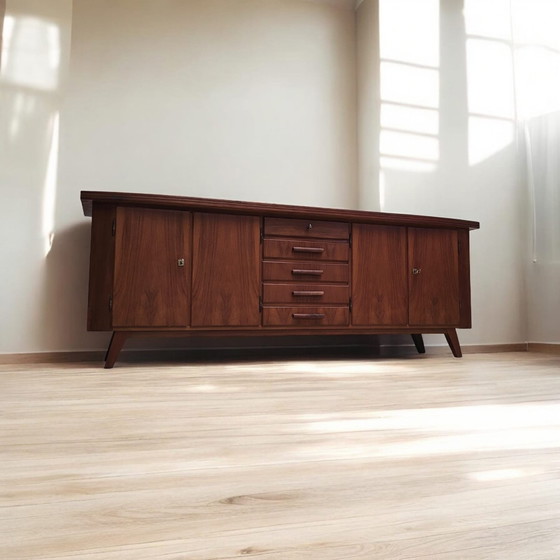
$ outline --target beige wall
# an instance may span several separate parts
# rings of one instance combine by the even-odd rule
[[[10,41],[21,52],[11,58],[9,76],[2,76],[2,101],[9,110],[2,113],[1,194],[2,261],[11,265],[2,269],[0,281],[0,353],[101,348],[108,336],[85,332],[89,230],[90,220],[82,216],[79,200],[80,189],[120,190],[286,203],[346,207],[356,207],[356,97],[354,12],[342,3],[323,4],[293,0],[73,0],[7,0],[7,12],[19,26],[28,24],[27,42]],[[30,61],[27,51],[31,46],[43,52]],[[29,63],[37,76],[29,82]],[[60,136],[57,132],[56,114],[60,113]],[[59,57],[55,70],[49,57]]]

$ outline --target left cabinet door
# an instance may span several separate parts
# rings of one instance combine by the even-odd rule
[[[190,295],[191,237],[191,214],[187,212],[130,207],[118,207],[116,212],[115,269],[113,299],[113,327],[122,328],[183,328],[189,325]]]

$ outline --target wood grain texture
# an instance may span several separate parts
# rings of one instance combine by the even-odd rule
[[[459,260],[459,251],[457,230],[435,230],[415,228],[408,228],[409,302],[409,325],[440,325],[459,326],[460,321]],[[414,268],[420,271],[417,275],[410,273]]]
[[[312,284],[267,283],[263,285],[263,304],[276,303],[335,303],[348,305],[349,301],[350,291],[348,285]]]
[[[353,229],[352,294],[352,325],[406,325],[408,321],[407,249],[406,228],[354,224]]]
[[[141,208],[118,207],[117,212],[115,260],[115,273],[113,303],[113,327],[186,327],[189,323],[190,301],[190,291],[189,287],[191,256],[190,242],[191,234],[191,214],[187,212]],[[178,259],[184,259],[184,266],[178,266]]]
[[[298,328],[298,327],[305,328],[337,326],[344,326],[349,324],[349,311],[348,307],[300,306],[265,306],[263,309],[263,326],[284,326]]]
[[[321,220],[315,220],[312,215],[306,219],[279,218],[269,217],[264,218],[264,236],[282,236],[308,238],[331,239],[341,239],[348,240],[350,235],[350,227],[348,223],[338,222],[332,222]]]
[[[294,259],[299,259],[329,261],[338,261],[347,262],[349,259],[349,246],[348,242],[319,241],[310,241],[298,239],[264,239],[263,248],[263,254],[264,258]]]
[[[110,303],[113,291],[115,245],[115,238],[113,234],[113,226],[116,216],[115,208],[105,204],[95,203],[92,211],[93,215],[91,232],[88,301],[87,328],[91,331],[110,331],[112,327],[112,313]]]
[[[349,268],[348,264],[338,263],[330,263],[307,261],[263,261],[263,281],[281,281],[308,282],[316,280],[318,282],[331,282],[348,283],[349,279]]]
[[[82,191],[80,196],[85,216],[91,216],[92,205],[95,201],[126,206],[130,206],[188,210],[204,212],[225,212],[233,214],[281,217],[288,218],[299,218],[307,220],[311,217],[318,220],[335,220],[349,223],[354,221],[382,225],[399,225],[421,227],[473,229],[479,229],[479,222],[448,218],[338,209],[249,202],[152,194],[97,191]]]
[[[221,214],[210,214],[196,213],[194,217],[193,240],[192,327],[259,326],[260,322],[259,300],[261,288],[260,265],[260,220],[255,217],[240,216]]]
[[[362,360],[345,359],[270,361],[130,366],[116,375],[89,364],[0,366],[0,425],[2,444],[0,467],[0,548],[2,560],[231,560],[243,557],[273,560],[557,560],[560,543],[560,398],[560,357],[542,354],[514,353],[465,356],[460,362],[450,357]]]

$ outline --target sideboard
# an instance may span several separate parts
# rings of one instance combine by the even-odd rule
[[[469,231],[479,227],[479,222],[423,216],[132,193],[82,191],[81,198],[84,214],[92,219],[87,328],[91,331],[113,331],[104,366],[112,368],[126,340],[132,336],[219,335],[301,335],[410,333],[418,352],[424,352],[423,333],[443,333],[455,357],[462,356],[456,328],[471,328],[469,249]]]

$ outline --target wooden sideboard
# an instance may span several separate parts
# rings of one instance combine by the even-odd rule
[[[88,331],[113,331],[104,366],[111,369],[127,338],[134,336],[207,335],[365,334],[410,333],[419,352],[424,352],[422,333],[443,333],[455,357],[462,356],[456,328],[471,328],[469,253],[469,230],[479,228],[478,222],[434,217],[144,194],[82,191],[81,196],[84,214],[92,217],[88,312]]]

